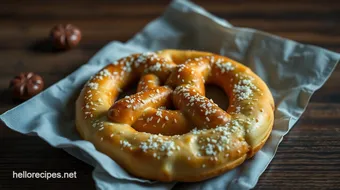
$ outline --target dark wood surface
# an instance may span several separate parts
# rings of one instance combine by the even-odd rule
[[[103,46],[113,40],[126,41],[143,28],[146,24],[160,15],[164,10],[169,1],[148,1],[130,0],[122,2],[116,1],[42,1],[38,0],[28,1],[1,0],[0,5],[0,114],[19,104],[12,101],[7,90],[10,79],[21,71],[35,71],[44,77],[48,87],[69,74],[83,64]],[[300,189],[304,188],[313,189],[336,189],[340,187],[340,69],[338,66],[323,88],[315,93],[302,117],[280,145],[275,158],[261,177],[256,188],[261,189]],[[233,25],[258,29],[301,42],[317,45],[340,53],[340,0],[291,0],[273,1],[269,0],[237,1],[207,1],[197,0],[196,2],[214,14],[230,21]],[[37,137],[25,136],[12,131],[1,124],[0,129],[0,189],[95,189],[91,174],[93,168],[71,156],[62,150],[53,148]],[[83,33],[83,39],[79,47],[73,50],[65,52],[53,52],[46,44],[44,40],[53,25],[59,23],[72,23],[80,27]],[[12,179],[12,171],[35,171],[62,172],[77,171],[77,179],[52,179],[48,180],[30,179]]]

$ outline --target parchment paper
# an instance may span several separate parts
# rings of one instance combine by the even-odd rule
[[[104,47],[87,63],[73,73],[30,100],[1,115],[0,117],[9,128],[24,134],[37,135],[55,147],[62,148],[72,155],[95,167],[93,174],[97,189],[182,189],[248,189],[255,186],[259,177],[266,168],[274,156],[277,148],[283,137],[293,126],[305,109],[312,94],[323,85],[332,72],[340,58],[340,55],[314,46],[300,44],[296,42],[251,29],[234,27],[226,21],[212,15],[200,7],[190,2],[177,0],[171,3],[162,16],[149,24],[139,33],[127,43],[113,42]],[[91,143],[80,139],[75,129],[74,118],[75,108],[75,101],[83,85],[90,77],[107,64],[132,53],[157,50],[167,48],[188,49],[209,51],[230,57],[248,66],[258,74],[268,85],[274,97],[276,106],[274,129],[267,143],[254,157],[235,169],[212,179],[197,183],[162,183],[136,178],[128,173],[107,156],[97,151]]]

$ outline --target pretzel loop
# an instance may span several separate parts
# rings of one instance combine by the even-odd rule
[[[274,101],[269,89],[263,81],[247,67],[229,58],[205,52],[170,50],[165,50],[154,53],[133,54],[108,65],[88,81],[81,92],[76,104],[76,127],[82,138],[93,143],[98,150],[106,154],[128,171],[136,176],[161,181],[198,181],[213,177],[239,165],[246,159],[252,157],[264,144],[268,138],[272,129],[274,117]],[[229,106],[224,110],[205,96],[205,84],[214,84],[222,88],[228,96]],[[139,80],[137,92],[120,100],[116,100],[121,90]]]

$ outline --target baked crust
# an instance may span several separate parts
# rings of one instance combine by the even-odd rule
[[[154,53],[134,54],[106,66],[86,83],[79,96],[76,103],[76,127],[82,138],[93,143],[98,150],[109,156],[130,173],[138,177],[166,182],[171,181],[179,181],[188,182],[199,181],[213,177],[232,169],[243,163],[245,159],[252,157],[256,152],[260,150],[270,135],[274,119],[274,103],[273,98],[266,84],[248,68],[241,64],[226,57],[205,52],[172,50],[164,50]],[[212,83],[221,87],[229,97],[229,105],[226,111],[220,108],[213,102],[205,97],[204,83]],[[116,101],[121,88],[142,77],[137,94]],[[168,105],[171,100],[178,110],[164,110],[159,107]],[[145,84],[150,80],[152,84]]]

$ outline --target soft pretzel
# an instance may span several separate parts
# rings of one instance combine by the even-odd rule
[[[213,177],[236,167],[252,156],[262,147],[269,136],[273,125],[273,118],[274,102],[271,94],[265,83],[247,67],[228,58],[210,53],[194,51],[164,50],[152,53],[133,54],[108,65],[88,81],[82,90],[76,104],[76,126],[82,138],[93,143],[97,149],[110,157],[133,175],[148,179],[163,181],[183,181],[187,182],[198,181]],[[221,108],[211,100],[205,97],[205,83],[212,83],[222,88],[229,98],[229,105],[225,110]],[[117,100],[119,94],[125,87],[139,80],[136,94]]]

